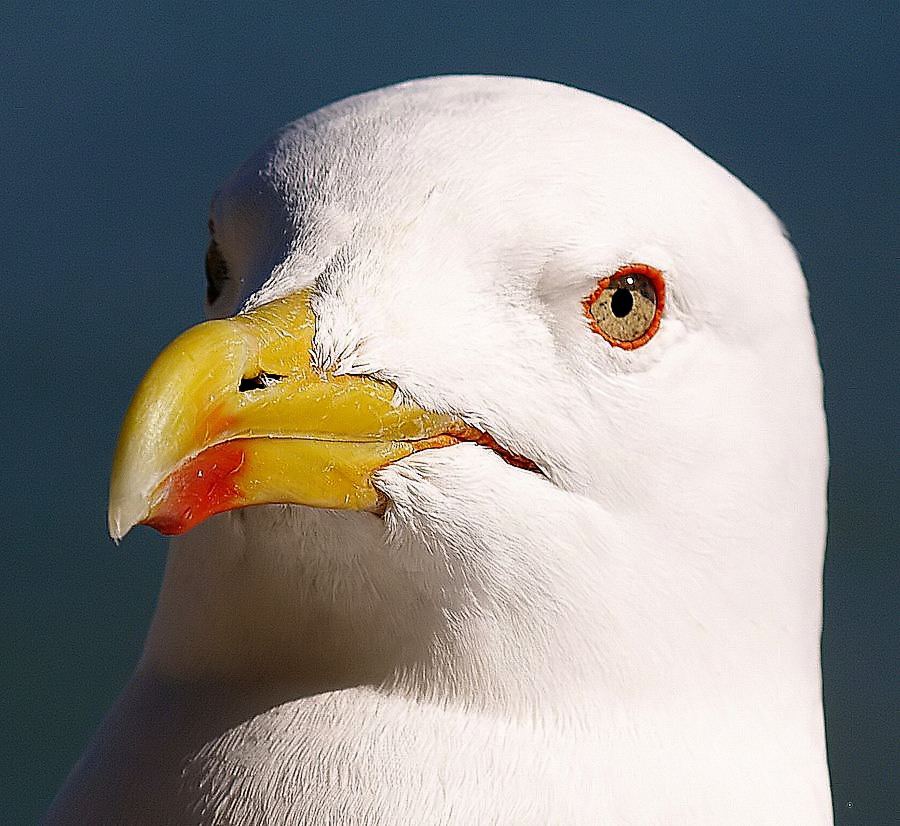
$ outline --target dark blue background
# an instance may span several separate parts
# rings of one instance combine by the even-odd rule
[[[898,128],[896,94],[898,10],[896,3],[719,3],[573,4],[569,20],[546,4],[526,0],[506,8],[442,4],[312,10],[287,5],[167,4],[153,11],[137,3],[35,4],[0,11],[0,118],[3,410],[0,696],[4,705],[0,819],[9,824],[35,821],[136,662],[164,563],[165,540],[139,529],[118,549],[106,538],[104,514],[108,469],[120,418],[141,375],[165,342],[200,318],[207,202],[217,185],[269,132],[311,109],[349,94],[410,77],[453,72],[518,73],[568,83],[627,102],[672,126],[758,191],[785,221],[805,265],[825,371],[832,454],[830,541],[825,581],[824,673],[830,761],[838,823],[867,825],[897,822],[897,544],[898,298],[896,218]]]

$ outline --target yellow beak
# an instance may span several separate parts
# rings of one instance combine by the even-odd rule
[[[378,511],[380,503],[370,477],[378,469],[417,450],[451,444],[462,438],[476,439],[480,434],[453,418],[414,407],[391,405],[394,388],[386,383],[354,376],[319,375],[309,361],[316,322],[305,293],[298,293],[233,318],[202,323],[179,336],[160,355],[139,386],[124,421],[113,464],[108,517],[110,534],[118,541],[136,524],[147,524],[166,534],[181,533],[213,514],[253,504],[292,503],[320,507]]]

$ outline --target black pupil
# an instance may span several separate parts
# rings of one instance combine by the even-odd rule
[[[634,307],[634,300],[630,289],[619,287],[614,293],[610,302],[610,307],[614,315],[618,318],[622,318],[628,315]]]

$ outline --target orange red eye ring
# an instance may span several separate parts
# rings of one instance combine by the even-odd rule
[[[618,268],[616,272],[599,280],[597,287],[581,302],[592,331],[600,335],[613,346],[628,350],[639,348],[648,342],[658,330],[665,305],[665,278],[660,270],[650,265],[642,263],[628,263]],[[630,275],[643,276],[651,286],[656,297],[656,306],[650,323],[642,333],[633,339],[622,339],[611,335],[599,325],[592,309],[600,297],[613,283]]]

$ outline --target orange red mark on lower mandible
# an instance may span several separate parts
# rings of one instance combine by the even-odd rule
[[[144,523],[166,535],[182,534],[198,523],[215,514],[239,507],[244,503],[244,496],[237,484],[236,477],[245,461],[245,449],[240,441],[231,441],[212,446],[184,463],[166,479],[162,497]]]

